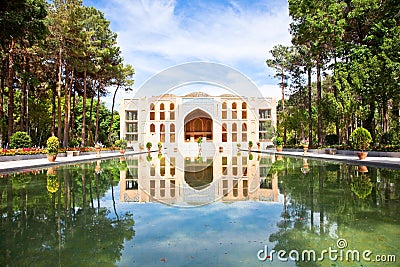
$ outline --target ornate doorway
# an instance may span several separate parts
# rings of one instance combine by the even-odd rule
[[[185,125],[185,141],[190,141],[192,137],[196,140],[200,137],[205,137],[209,140],[212,140],[213,136],[213,121],[210,115],[202,110],[196,109],[191,112],[186,116],[184,121]]]

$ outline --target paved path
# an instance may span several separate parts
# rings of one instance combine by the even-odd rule
[[[0,162],[0,173],[11,172],[29,169],[42,168],[57,165],[62,165],[99,159],[106,159],[121,156],[120,152],[114,152],[110,153],[101,153],[99,158],[94,154],[70,157],[58,157],[55,162],[49,162],[47,158],[24,160],[14,161]],[[275,153],[275,154],[291,156],[312,158],[342,162],[345,162],[358,165],[363,165],[375,167],[386,167],[398,169],[400,170],[400,158],[384,157],[373,157],[369,156],[363,160],[359,160],[357,156],[345,155],[334,155],[326,154],[308,153],[304,156],[303,152],[293,151],[276,152],[275,150],[262,150],[260,151],[252,151],[255,153]],[[126,155],[131,155],[143,153],[148,153],[146,152],[130,152],[126,152]]]
[[[343,155],[337,154],[333,155],[329,154],[309,153],[308,152],[305,156],[303,152],[293,151],[287,151],[283,150],[282,152],[277,152],[274,150],[262,150],[261,153],[273,153],[281,155],[294,156],[298,156],[302,157],[320,159],[336,161],[341,162],[345,162],[358,165],[362,165],[376,167],[387,167],[391,168],[400,169],[400,158],[390,157],[375,157],[367,156],[367,158],[363,160],[359,160],[356,154],[352,155]]]
[[[0,162],[0,173],[4,173],[17,171],[29,169],[32,169],[48,167],[56,165],[61,165],[72,164],[77,162],[81,162],[100,159],[104,159],[123,156],[118,152],[110,152],[106,153],[100,153],[100,157],[98,157],[94,154],[83,155],[71,157],[57,157],[55,162],[49,162],[47,158],[33,159],[21,160],[2,162]],[[127,155],[141,154],[140,153],[130,152],[126,152],[126,156]],[[147,153],[146,151],[141,153]]]

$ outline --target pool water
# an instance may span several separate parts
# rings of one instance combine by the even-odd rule
[[[223,154],[212,157],[187,157],[171,155],[131,156],[8,174],[0,175],[0,205],[2,217],[0,227],[0,266],[400,266],[400,171],[301,158],[242,153],[233,156]]]

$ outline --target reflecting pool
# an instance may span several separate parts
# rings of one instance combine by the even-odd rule
[[[248,154],[243,152],[232,156],[223,153],[209,157],[202,155],[187,157],[177,154],[162,154],[138,155],[1,175],[0,180],[0,205],[2,217],[0,227],[0,266],[400,266],[400,171],[301,158],[286,157],[264,154]]]

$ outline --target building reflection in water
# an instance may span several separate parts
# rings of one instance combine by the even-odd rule
[[[269,174],[270,166],[275,160],[275,155],[263,155],[249,158],[247,153],[234,156],[230,155],[220,154],[209,156],[199,154],[195,157],[187,157],[177,153],[173,153],[160,158],[153,155],[150,161],[143,155],[128,156],[126,160],[128,168],[120,170],[120,202],[160,202],[171,205],[189,206],[204,205],[216,201],[231,202],[249,200],[278,202],[278,179],[277,174]]]

